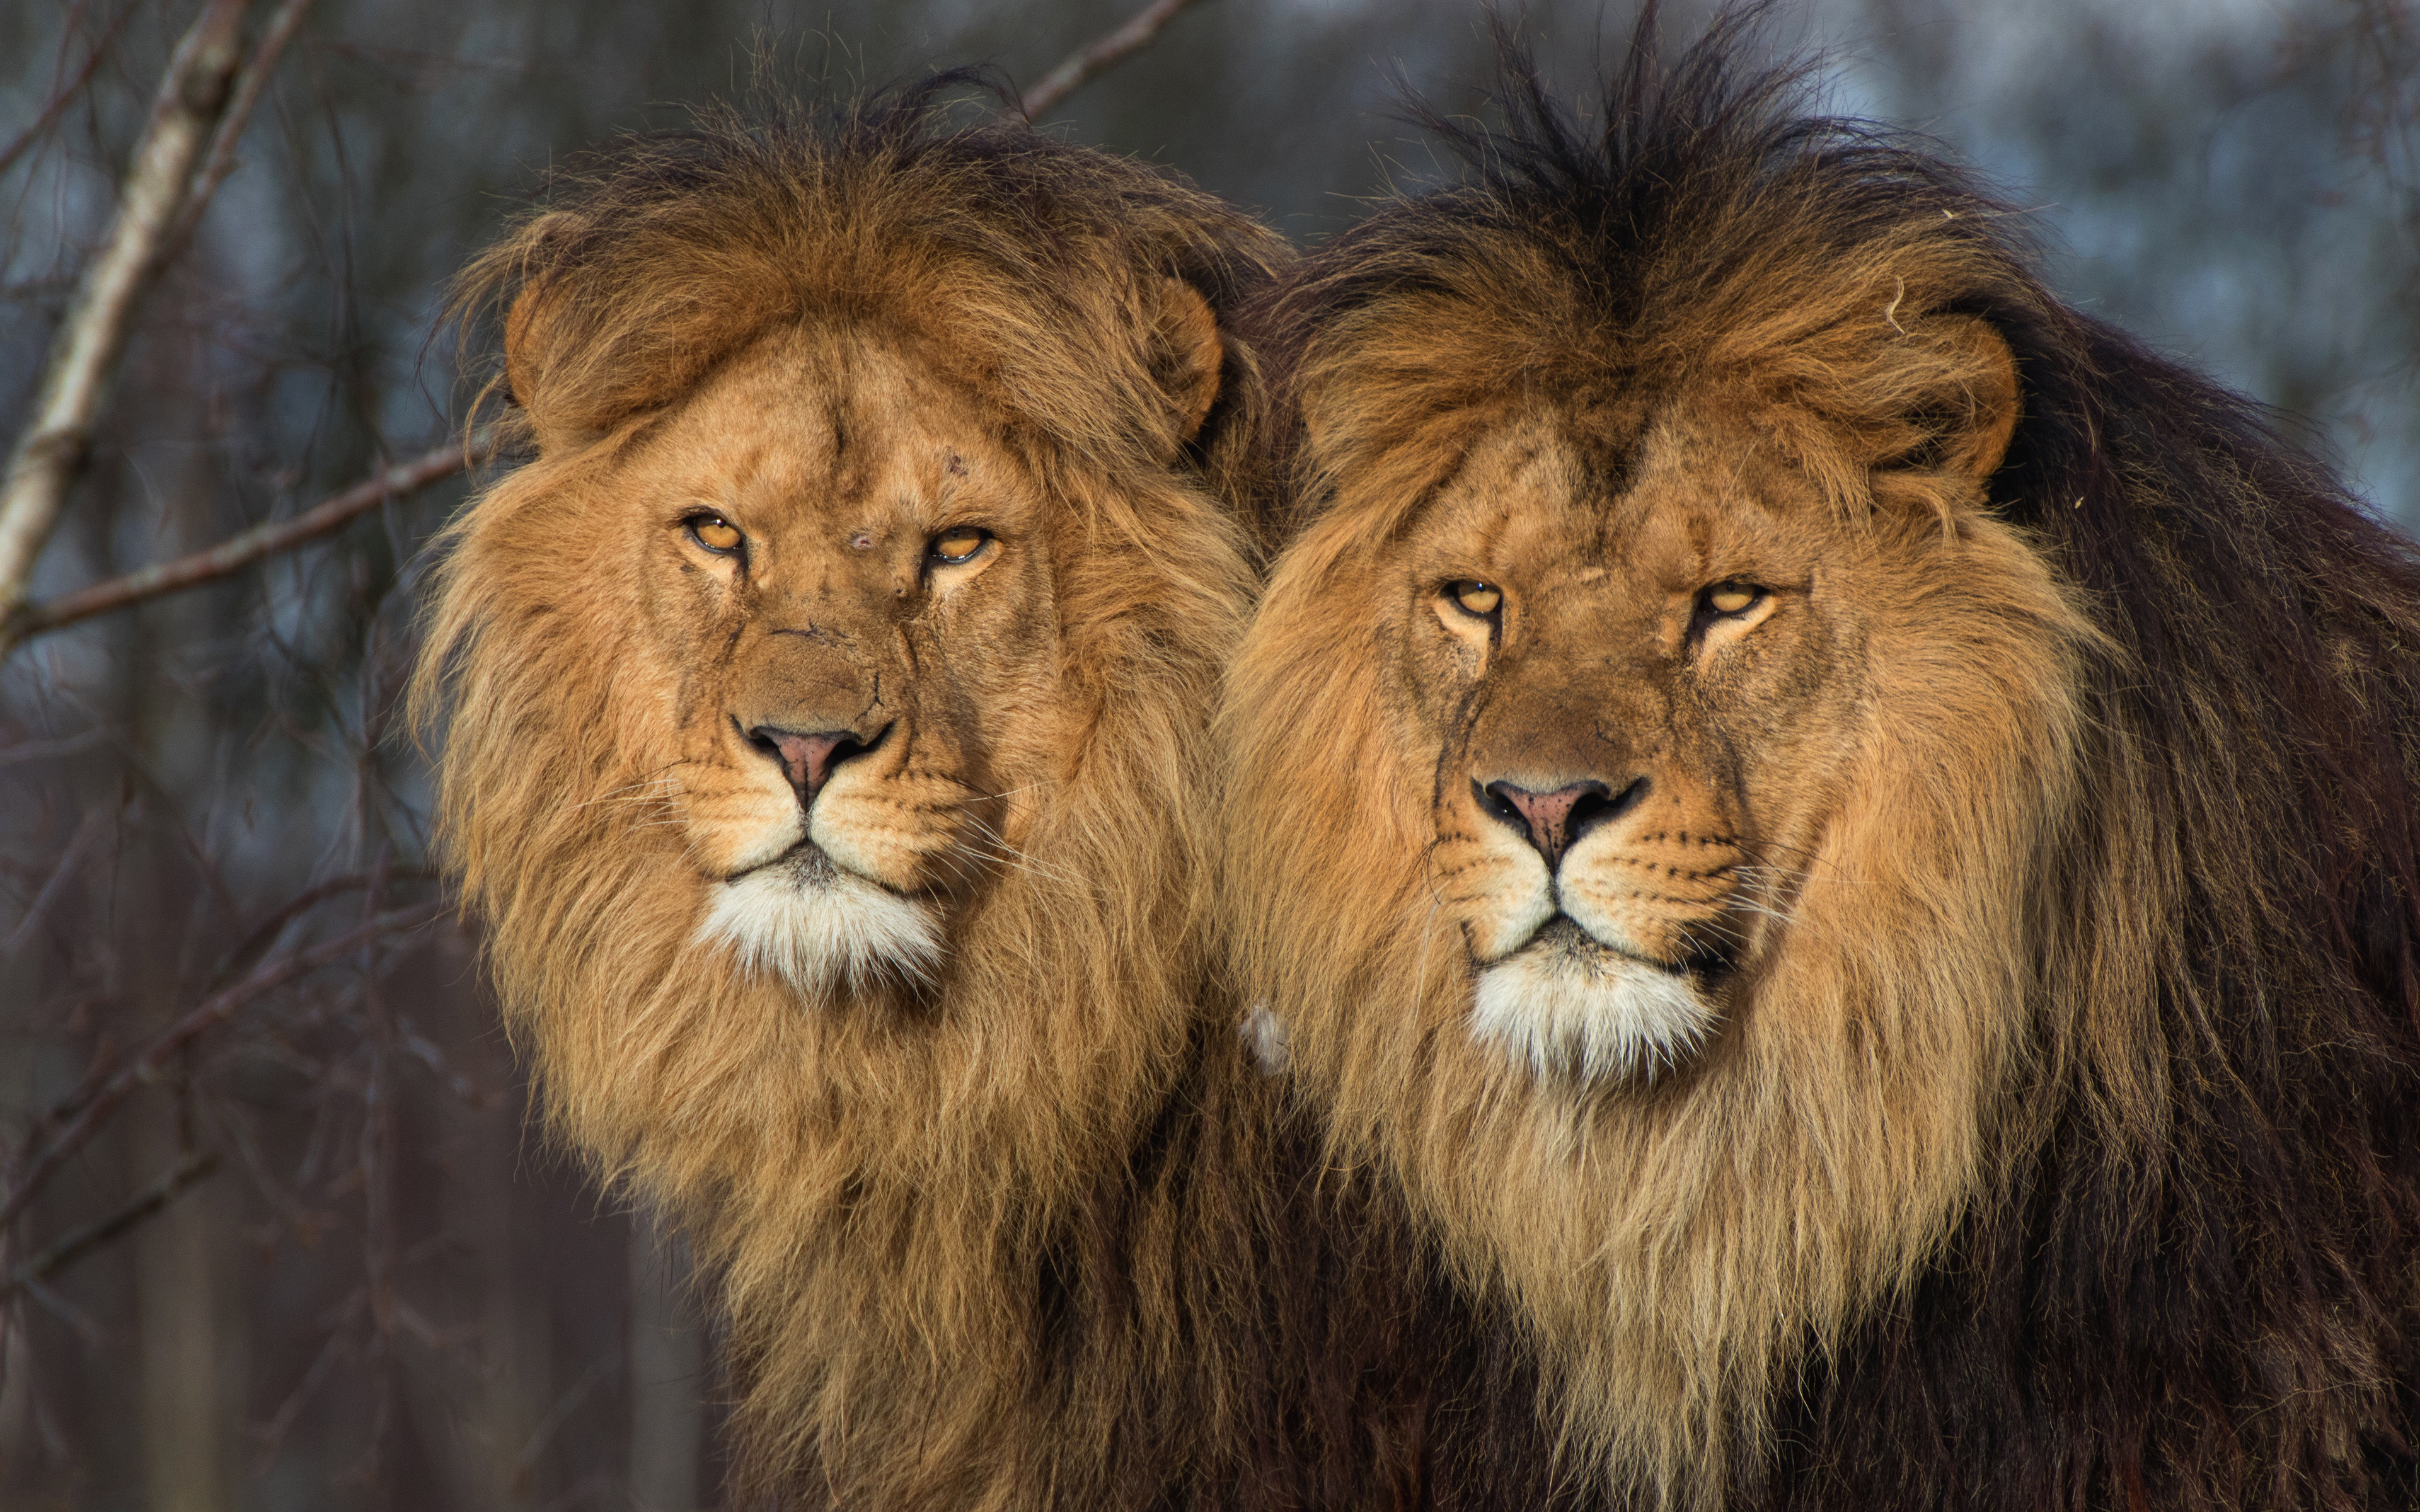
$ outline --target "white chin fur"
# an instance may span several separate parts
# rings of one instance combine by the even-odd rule
[[[1496,1045],[1541,1076],[1577,1074],[1582,1080],[1652,1075],[1697,1050],[1715,1017],[1690,979],[1591,945],[1539,939],[1479,974],[1472,1020],[1472,1035],[1481,1043]]]
[[[700,944],[728,946],[746,969],[780,975],[803,992],[818,994],[845,986],[926,979],[941,956],[940,933],[927,910],[811,853],[793,862],[777,862],[717,886],[696,937]]]

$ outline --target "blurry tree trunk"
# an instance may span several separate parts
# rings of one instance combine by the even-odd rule
[[[237,1353],[231,1329],[224,1326],[217,1300],[225,1280],[216,1235],[214,1194],[206,1186],[137,1231],[136,1276],[142,1381],[142,1435],[147,1504],[151,1512],[221,1512],[230,1506],[230,1429],[238,1413],[228,1377]],[[131,1144],[140,1171],[167,1169],[180,1155],[174,1110],[165,1097],[147,1100]]]
[[[472,1238],[477,1252],[478,1340],[484,1381],[482,1398],[467,1412],[470,1465],[464,1479],[484,1489],[479,1502],[464,1512],[502,1512],[531,1504],[529,1469],[522,1458],[546,1415],[550,1402],[551,1341],[546,1296],[523,1273],[524,1249],[514,1173],[529,1157],[521,1148],[521,1108],[514,1104],[482,1109],[473,1116],[476,1153],[459,1166],[446,1187],[446,1228]]]
[[[699,1331],[685,1312],[681,1293],[687,1280],[680,1249],[640,1214],[632,1214],[629,1243],[628,1373],[631,1428],[628,1490],[636,1512],[689,1512],[697,1505],[704,1431],[705,1352]]]

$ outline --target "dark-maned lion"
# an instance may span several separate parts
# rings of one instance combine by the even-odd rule
[[[1230,1403],[1179,1379],[1219,1341],[1215,1296],[1187,1283],[1168,1150],[1199,1057],[1210,705],[1249,594],[1246,533],[1223,489],[1260,403],[1251,352],[1227,319],[1285,255],[1271,232],[1163,173],[1001,123],[948,129],[934,118],[944,81],[827,120],[721,118],[611,152],[463,275],[468,305],[503,309],[505,376],[532,456],[474,501],[449,532],[418,692],[449,724],[441,772],[442,832],[557,1133],[693,1236],[731,1340],[749,1481],[786,1500],[892,1508],[1143,1504],[1187,1482]]]
[[[1431,120],[1471,163],[1466,184],[1389,205],[1306,260],[1280,299],[1272,349],[1299,409],[1297,526],[1230,678],[1220,734],[1233,767],[1224,889],[1239,978],[1340,1149],[1398,1185],[1465,1284],[1527,1321],[1573,1461],[1615,1500],[1676,1507],[2412,1507],[2420,1276],[2420,566],[2254,407],[2059,302],[2033,272],[2004,208],[1925,149],[1884,131],[1801,115],[1796,73],[1742,71],[1736,15],[1666,67],[1651,13],[1585,132],[1512,54],[1502,130]]]

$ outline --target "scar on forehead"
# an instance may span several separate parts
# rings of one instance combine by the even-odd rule
[[[968,469],[961,455],[954,452],[949,455],[946,466],[947,472],[953,476],[967,476]]]
[[[872,532],[861,531],[850,536],[849,545],[854,549],[862,551],[872,549],[876,542]]]

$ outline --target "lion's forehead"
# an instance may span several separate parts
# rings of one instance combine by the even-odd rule
[[[1000,420],[978,398],[937,370],[931,359],[868,333],[802,328],[768,338],[721,369],[667,420],[646,460],[658,488],[692,493],[703,507],[738,510],[773,535],[773,548],[797,540],[860,553],[891,546],[967,509],[1019,524],[1029,506],[1022,462],[1001,440]]]
[[[1590,440],[1585,417],[1550,412],[1509,422],[1470,447],[1458,470],[1440,485],[1410,527],[1407,555],[1417,578],[1446,580],[1455,577],[1501,578],[1533,593],[1553,595],[1690,592],[1714,575],[1750,571],[1803,575],[1809,561],[1837,547],[1838,524],[1809,486],[1753,434],[1701,418],[1666,417],[1644,428],[1626,451]]]

